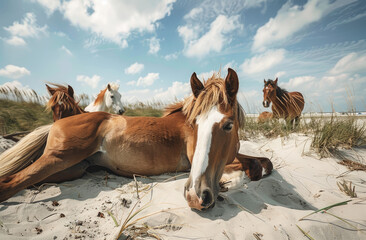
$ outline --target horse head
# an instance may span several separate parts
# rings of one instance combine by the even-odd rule
[[[47,109],[52,110],[53,114],[53,117],[54,121],[70,116],[77,114],[82,113],[83,111],[78,105],[74,98],[74,92],[73,88],[69,85],[66,87],[61,85],[55,84],[51,84],[55,86],[56,87],[50,87],[50,86],[46,84],[46,87],[51,97],[47,104]]]
[[[105,105],[107,108],[107,109],[116,114],[118,114],[122,115],[125,111],[121,99],[121,95],[118,91],[119,87],[117,84],[109,83],[107,86],[104,96],[104,99]]]
[[[278,79],[277,77],[274,81],[269,79],[267,82],[264,78],[263,98],[263,102],[262,103],[265,108],[267,108],[269,107],[271,102],[274,97],[276,97],[277,83]]]
[[[190,82],[193,95],[183,104],[183,112],[187,117],[187,122],[194,128],[194,146],[193,157],[191,160],[191,168],[189,177],[185,185],[184,195],[190,207],[195,209],[202,210],[208,209],[213,207],[219,191],[219,181],[222,176],[225,165],[233,161],[239,149],[239,145],[238,130],[243,121],[244,116],[241,107],[237,101],[236,96],[238,91],[239,83],[238,77],[235,71],[229,68],[227,76],[225,80],[213,77],[203,84],[197,77],[195,73],[192,74]]]

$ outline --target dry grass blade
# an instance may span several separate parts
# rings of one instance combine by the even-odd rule
[[[352,224],[348,221],[338,216],[328,212],[325,212],[325,213],[334,217],[340,220],[353,228],[358,231],[365,231],[365,230],[357,228],[357,227]]]
[[[339,206],[345,205],[349,202],[353,200],[348,200],[346,201],[340,202],[326,207],[322,208],[311,213],[299,219],[299,221],[301,221],[305,219],[305,218],[314,214],[322,211],[326,211],[332,208]]]
[[[119,225],[116,219],[112,213],[113,212],[107,211],[108,215],[111,216],[117,228]]]
[[[305,236],[309,239],[312,240],[316,240],[312,237],[300,227],[296,224],[296,225],[298,228],[304,235]]]
[[[152,185],[150,189],[140,198],[136,202],[130,211],[122,225],[116,239],[117,239],[122,235],[125,230],[137,222],[143,219],[162,212],[165,212],[165,210],[161,210],[157,212],[150,214],[144,216],[132,221],[133,218],[141,212],[150,206],[149,204],[151,200],[139,209],[135,211],[136,207],[141,203],[142,199],[146,196],[151,192],[152,192],[153,188],[159,184],[159,182],[154,185]],[[175,179],[180,176],[186,175],[188,173],[184,173],[176,176],[171,177],[161,182],[166,182],[172,179]],[[180,209],[182,208],[178,208],[176,209]],[[169,210],[173,210],[175,209],[171,209]]]
[[[345,159],[338,163],[345,166],[347,166],[347,168],[353,171],[366,171],[366,165],[364,164],[363,164],[353,161],[346,159]]]
[[[344,193],[352,198],[356,198],[357,196],[356,192],[355,191],[355,186],[352,187],[352,181],[348,182],[344,180],[342,181],[344,182],[337,182],[337,186],[339,187],[340,191],[344,192]]]

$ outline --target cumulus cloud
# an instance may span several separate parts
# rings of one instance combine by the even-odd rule
[[[330,71],[331,74],[350,73],[354,73],[365,72],[366,70],[366,54],[361,55],[355,52],[352,52],[340,59]]]
[[[188,83],[178,82],[176,81],[172,83],[172,86],[168,87],[169,88],[165,91],[155,94],[155,99],[156,99],[163,102],[168,102],[175,101],[176,99],[180,100],[188,96],[191,92],[190,84],[187,82]]]
[[[151,54],[156,54],[160,49],[160,39],[156,38],[157,37],[153,37],[149,39],[149,49],[148,53]]]
[[[262,54],[257,55],[253,57],[250,59],[246,59],[240,67],[243,72],[247,74],[252,74],[267,70],[280,63],[281,63],[284,58],[285,54],[285,50],[283,49],[279,49],[275,50],[269,50]]]
[[[141,64],[137,62],[134,63],[127,68],[125,69],[125,73],[128,74],[136,74],[140,72],[144,69],[144,64]]]
[[[292,5],[292,1],[289,1],[282,6],[275,17],[270,19],[267,23],[258,29],[254,37],[252,49],[254,51],[265,51],[270,46],[274,44],[278,44],[292,36],[312,23],[316,22],[333,10],[350,3],[350,1],[337,0],[332,2],[328,0],[309,0],[304,6]]]
[[[196,39],[197,35],[193,34],[188,28],[183,26],[178,28],[179,35],[181,36],[185,43],[185,49],[184,54],[188,57],[197,57],[201,58],[210,53],[211,52],[220,52],[224,46],[226,44],[231,41],[230,34],[236,30],[242,28],[242,24],[239,23],[239,17],[238,15],[230,17],[227,17],[223,15],[219,15],[211,24],[209,30],[204,34],[200,38]]]
[[[40,34],[47,34],[47,27],[46,25],[42,27],[38,26],[36,22],[36,17],[34,13],[26,13],[24,17],[21,22],[15,21],[11,26],[5,27],[3,28],[7,31],[12,35],[9,39],[5,39],[5,41],[9,44],[17,46],[25,45],[26,43],[24,39],[25,38],[36,38],[40,36]]]
[[[126,1],[114,0],[106,1],[94,0],[82,1],[76,0],[64,1],[60,1],[56,4],[53,2],[57,1],[38,0],[39,5],[40,4],[50,11],[58,10],[63,14],[64,18],[68,19],[72,25],[79,27],[84,30],[89,31],[97,36],[107,40],[116,44],[123,48],[128,46],[127,39],[133,31],[139,33],[146,32],[154,32],[158,25],[158,21],[169,15],[172,9],[174,0],[131,1]]]
[[[17,46],[25,46],[26,44],[25,40],[22,38],[15,36],[10,37],[12,38],[4,39],[6,40],[4,41],[10,45]]]
[[[61,48],[61,50],[62,50],[68,54],[68,55],[72,56],[73,55],[71,51],[63,45]]]
[[[285,71],[279,71],[281,72],[277,72],[275,75],[276,78],[279,78],[287,74],[286,73]]]
[[[131,85],[136,84],[136,86],[143,86],[141,87],[151,86],[154,82],[155,80],[159,79],[159,73],[148,73],[145,77],[141,77]]]
[[[30,71],[23,67],[21,67],[13,65],[8,65],[1,69],[0,70],[0,76],[8,78],[17,79],[18,79],[27,75],[29,75],[31,74]]]
[[[78,75],[76,79],[78,81],[86,84],[93,88],[96,88],[97,87],[99,82],[101,79],[101,77],[97,75],[92,75],[94,76],[90,77],[83,75]]]

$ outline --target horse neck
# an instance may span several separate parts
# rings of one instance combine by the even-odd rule
[[[280,94],[282,90],[280,89],[276,91],[276,95],[273,95],[275,96],[271,98],[272,106],[272,111],[275,112],[277,111],[278,112],[286,111],[286,107],[289,101],[290,96],[288,92],[282,92],[282,95]]]
[[[106,107],[104,99],[102,99],[104,100],[96,104],[96,100],[95,100],[86,107],[85,110],[89,112],[104,111],[108,110],[107,109],[107,107]]]

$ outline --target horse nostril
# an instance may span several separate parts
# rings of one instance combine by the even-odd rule
[[[209,205],[212,205],[213,199],[212,193],[208,190],[204,190],[202,193],[201,199],[202,197],[202,202],[201,206],[206,207],[206,208],[211,206]]]
[[[119,114],[121,115],[126,111],[123,110],[119,110]]]

